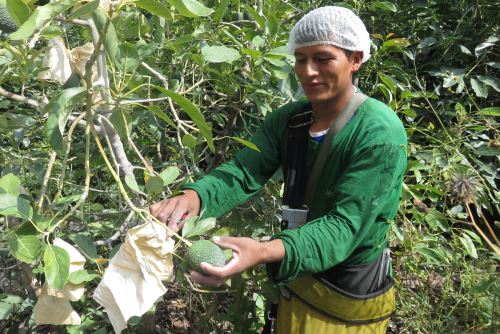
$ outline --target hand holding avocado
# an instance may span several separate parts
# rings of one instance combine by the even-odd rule
[[[199,267],[203,273],[196,271],[192,271],[191,275],[194,280],[201,284],[215,287],[220,286],[226,281],[233,276],[259,264],[280,261],[285,255],[285,250],[282,241],[278,239],[267,242],[261,242],[245,237],[214,237],[213,242],[224,248],[228,248],[233,250],[233,256],[229,262],[222,266],[214,265],[206,261],[199,263]]]

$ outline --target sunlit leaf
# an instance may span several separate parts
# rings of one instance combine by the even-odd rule
[[[213,18],[214,22],[215,22],[219,23],[222,19],[227,10],[230,0],[221,0],[218,6],[215,11]]]
[[[137,49],[130,43],[126,42],[121,44],[119,49],[120,55],[120,61],[124,72],[131,73],[136,70],[139,66],[141,62]]]
[[[7,0],[6,2],[6,6],[11,17],[16,24],[17,26],[21,26],[24,22],[28,20],[30,16],[30,10],[28,6],[21,0]]]
[[[53,245],[47,245],[43,256],[45,277],[48,282],[50,286],[56,289],[62,289],[68,280],[69,272],[70,257],[66,250],[60,247]]]
[[[395,4],[391,2],[385,1],[376,1],[369,5],[373,8],[376,8],[381,9],[385,11],[396,12],[397,10],[397,8]]]
[[[95,278],[99,276],[98,275],[88,270],[82,269],[69,273],[68,281],[72,284],[76,284],[77,285],[82,283],[91,281]]]
[[[115,27],[112,22],[111,22],[106,33],[104,42],[105,48],[107,54],[114,63],[118,63],[119,59],[119,42]],[[96,26],[99,31],[102,31],[106,25],[107,17],[103,10],[99,7],[93,14],[93,16]]]
[[[205,61],[215,63],[220,63],[224,62],[231,63],[241,58],[241,56],[237,50],[235,49],[223,46],[208,46],[201,49],[202,56]]]
[[[11,194],[7,193],[0,193],[0,215],[9,216],[13,216],[25,219],[31,219],[33,215],[33,211],[32,208],[27,200],[21,197],[15,196]]]
[[[12,173],[8,173],[0,178],[0,193],[4,192],[13,196],[17,197],[19,194],[19,190],[21,183],[20,179]]]
[[[20,26],[18,30],[10,35],[10,39],[15,40],[20,40],[28,38],[33,35],[33,33],[39,29],[62,12],[68,9],[74,5],[75,0],[60,0],[46,5],[37,7],[28,19]]]
[[[182,144],[188,148],[193,150],[196,145],[196,138],[190,134],[188,133],[186,133],[182,138]]]
[[[171,18],[171,13],[169,8],[163,3],[158,1],[152,0],[139,0],[135,2],[138,6],[153,14],[164,18],[170,20]]]
[[[490,107],[488,108],[480,109],[478,113],[482,115],[489,116],[495,116],[499,117],[500,115],[500,107]]]
[[[69,20],[75,19],[89,14],[93,12],[99,7],[100,1],[101,0],[96,0],[88,2],[82,6],[78,7],[75,11],[71,13],[68,17]]]
[[[175,129],[177,129],[177,128],[176,124],[172,121],[172,119],[165,114],[158,106],[148,106],[147,109],[153,113],[155,115],[161,119],[166,122]]]
[[[229,137],[232,139],[239,142],[240,143],[256,151],[260,152],[260,151],[256,145],[251,142],[250,142],[238,137]]]
[[[167,0],[181,15],[189,17],[193,17],[208,16],[213,13],[213,10],[204,6],[203,4],[195,0]]]
[[[163,186],[167,186],[177,179],[180,173],[179,168],[175,166],[169,166],[159,174],[163,181]]]
[[[468,234],[462,234],[459,238],[467,253],[468,254],[472,257],[477,259],[478,257],[477,251],[472,240],[471,239]]]
[[[13,234],[11,239],[9,241],[9,247],[12,254],[15,258],[19,260],[30,264],[34,262],[39,256],[41,252],[42,248],[42,244],[40,240],[37,235],[23,235]]]
[[[189,238],[195,236],[202,235],[212,229],[216,226],[216,218],[207,218],[202,220],[198,220],[196,216],[191,218],[187,219],[182,230],[182,237]]]
[[[500,92],[500,80],[495,77],[491,76],[482,75],[478,75],[477,78],[479,80],[483,83],[493,88],[495,91]]]
[[[134,176],[132,175],[126,175],[125,178],[125,182],[130,189],[135,192],[140,194],[144,194],[143,193],[140,189],[138,184]]]
[[[478,80],[474,78],[471,79],[471,84],[472,88],[477,96],[482,98],[486,98],[488,95],[488,91],[486,85],[485,85],[481,82]]]
[[[63,133],[68,118],[73,108],[83,97],[86,91],[86,87],[77,87],[64,90],[55,96],[43,110],[49,115],[46,124],[46,132],[47,138],[52,148],[57,152],[62,154],[64,149]]]

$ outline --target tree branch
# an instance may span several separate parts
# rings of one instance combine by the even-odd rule
[[[10,92],[7,91],[0,86],[0,95],[4,96],[13,100],[15,100],[32,106],[38,108],[42,107],[42,108],[47,104],[45,103],[40,103],[34,100],[27,97]]]

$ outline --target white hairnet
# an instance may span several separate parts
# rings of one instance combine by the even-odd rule
[[[311,11],[300,19],[293,28],[289,37],[289,51],[293,54],[296,49],[307,46],[322,44],[333,45],[346,50],[353,51],[363,51],[363,56],[362,63],[370,58],[370,38],[365,26],[359,17],[350,10],[346,8],[337,6],[325,6]]]

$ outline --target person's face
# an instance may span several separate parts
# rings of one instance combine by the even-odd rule
[[[337,98],[350,89],[352,82],[352,74],[358,70],[361,64],[362,56],[362,52],[355,51],[349,56],[346,55],[345,51],[337,47],[329,45],[315,45],[295,49],[295,71],[299,80],[308,99],[312,102],[326,102]]]

